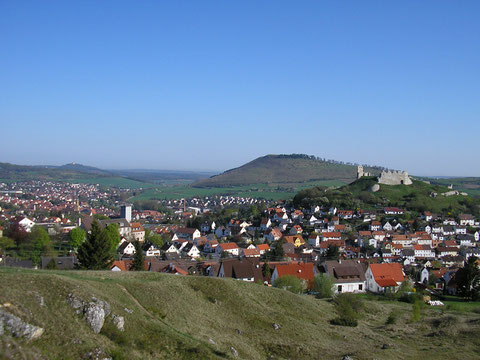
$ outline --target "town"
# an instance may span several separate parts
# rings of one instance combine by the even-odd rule
[[[329,275],[333,282],[334,293],[371,293],[382,294],[395,293],[407,280],[436,300],[446,296],[463,296],[456,273],[471,259],[480,258],[480,228],[479,219],[470,214],[435,214],[429,211],[418,214],[396,207],[386,207],[382,209],[339,209],[335,207],[326,208],[316,205],[306,208],[294,207],[291,201],[268,202],[264,200],[227,196],[155,201],[157,210],[136,209],[126,201],[128,191],[113,188],[101,189],[96,185],[33,181],[23,183],[1,184],[0,204],[1,266],[43,269],[78,269],[85,268],[78,258],[78,251],[96,223],[100,229],[109,229],[114,232],[109,270],[122,272],[133,270],[135,258],[140,256],[143,266],[140,270],[190,276],[228,277],[271,286],[284,276],[293,276],[301,280],[303,292],[314,291],[314,278],[320,274]]]

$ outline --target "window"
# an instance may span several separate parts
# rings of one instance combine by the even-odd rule
[[[363,290],[363,284],[359,284],[358,290],[359,288],[359,290]]]
[[[342,285],[338,285],[338,292],[341,293],[342,291]]]

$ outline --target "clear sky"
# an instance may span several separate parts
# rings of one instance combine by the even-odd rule
[[[0,4],[0,161],[22,164],[64,164],[72,161],[104,168],[134,168],[208,170],[223,170],[238,166],[264,154],[303,153],[339,160],[382,165],[420,175],[480,175],[480,0],[326,1],[208,1],[52,1],[28,1],[2,0]]]

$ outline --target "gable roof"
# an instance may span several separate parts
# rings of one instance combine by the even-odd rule
[[[388,286],[397,286],[397,282],[403,282],[405,278],[402,265],[398,263],[382,263],[380,264],[370,264],[370,268],[375,280],[377,284],[383,287]]]
[[[254,278],[255,283],[257,280],[263,281],[262,268],[261,268],[259,260],[255,258],[248,258],[243,259],[229,259],[223,260],[221,265],[223,268],[224,276],[239,279],[245,279]]]
[[[313,281],[314,277],[314,272],[313,263],[307,263],[300,262],[300,263],[282,264],[276,265],[276,270],[279,277],[288,275],[292,275],[305,280],[309,281]]]
[[[324,265],[329,275],[334,279],[336,283],[342,283],[361,282],[365,281],[365,277],[366,265],[355,260],[342,260],[341,262],[337,261],[326,261]]]
[[[233,242],[228,242],[230,243],[223,243],[218,245],[223,249],[221,250],[228,250],[237,249],[238,247],[238,245],[237,244]]]

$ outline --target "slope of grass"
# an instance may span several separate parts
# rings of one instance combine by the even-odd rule
[[[306,155],[268,155],[256,159],[240,167],[229,170],[221,174],[194,183],[194,186],[201,187],[226,187],[262,183],[266,184],[271,183],[300,183],[317,180],[339,180],[347,183],[355,179],[357,170],[356,166],[324,161],[312,158]],[[364,171],[375,171],[375,169],[367,169]]]
[[[323,180],[303,183],[269,184],[254,184],[242,186],[224,187],[203,188],[188,186],[161,186],[150,189],[130,199],[130,201],[140,200],[189,198],[194,197],[200,197],[220,195],[227,195],[245,197],[259,198],[271,200],[288,199],[292,198],[296,193],[302,189],[314,186],[335,187],[344,185],[346,183],[338,180]]]
[[[240,359],[340,359],[348,353],[355,359],[456,359],[475,358],[480,344],[480,317],[476,314],[458,314],[458,333],[431,337],[432,329],[430,317],[439,311],[425,310],[422,323],[408,324],[411,306],[407,304],[367,301],[365,314],[357,328],[334,326],[328,322],[335,316],[331,302],[304,295],[295,295],[281,290],[229,279],[218,279],[199,277],[185,277],[154,273],[137,273],[34,271],[11,269],[0,269],[0,302],[4,308],[26,321],[44,328],[45,332],[41,338],[29,342],[4,336],[0,337],[0,351],[16,349],[24,355],[18,358],[79,359],[97,347],[115,359],[206,359],[233,358],[231,347],[237,349]],[[65,300],[69,292],[86,299],[95,296],[110,303],[113,313],[125,317],[125,332],[119,332],[108,321],[99,335],[95,335],[80,316],[75,314]],[[402,313],[396,326],[385,326],[386,319],[393,310]],[[281,325],[279,331],[273,328],[274,323]],[[45,306],[40,305],[39,296],[43,297]],[[388,349],[382,349],[383,344],[388,344]],[[134,310],[131,314],[124,309]]]

